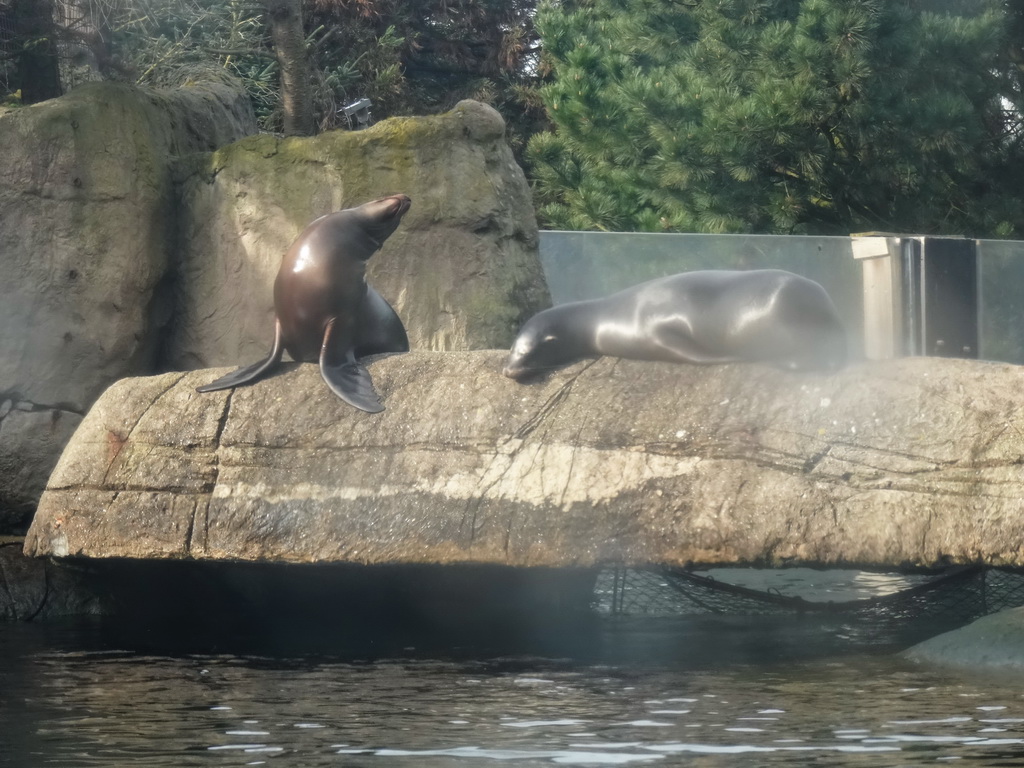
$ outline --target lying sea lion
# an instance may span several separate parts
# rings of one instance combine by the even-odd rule
[[[750,361],[766,362],[786,369],[834,371],[846,363],[846,334],[832,300],[819,283],[783,270],[728,271],[708,270],[678,274],[646,282],[600,299],[563,304],[538,313],[524,324],[514,343],[504,368],[504,375],[519,380],[586,358],[606,355],[624,358],[702,364]]]

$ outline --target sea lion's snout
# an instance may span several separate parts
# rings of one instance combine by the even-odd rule
[[[531,369],[525,364],[533,349],[529,334],[525,334],[521,332],[513,344],[506,359],[502,371],[503,375],[519,382],[530,375]]]
[[[518,381],[524,374],[526,372],[521,368],[517,367],[509,363],[506,363],[502,370],[504,376]]]
[[[503,365],[502,374],[506,377],[520,383],[529,383],[541,379],[551,371],[551,367],[538,367],[525,355],[519,354],[513,349]]]
[[[383,199],[392,206],[386,212],[389,217],[394,218],[400,218],[408,211],[411,206],[411,198],[404,194],[398,194]]]

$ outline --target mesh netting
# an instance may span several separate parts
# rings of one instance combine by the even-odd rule
[[[817,602],[772,591],[763,591],[728,583],[678,568],[650,566],[643,568],[612,568],[601,571],[595,589],[595,598],[599,612],[616,615],[675,616],[693,614],[829,614],[870,621],[893,621],[931,617],[965,622],[1002,609],[1024,605],[1024,572],[972,566],[957,568],[889,595],[838,602]]]
[[[55,0],[54,5],[54,18],[57,28],[59,67],[62,88],[66,91],[83,82],[102,79],[99,58],[108,56],[111,32],[125,11],[126,5],[125,0]],[[144,12],[146,6],[142,3],[140,12]]]

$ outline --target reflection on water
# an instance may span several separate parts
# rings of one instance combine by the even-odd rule
[[[724,567],[703,571],[693,571],[699,575],[707,575],[726,583],[764,591],[772,591],[783,595],[799,597],[812,602],[845,602],[889,595],[935,579],[934,574],[912,575],[888,572],[873,572],[850,569],[814,569],[802,567],[779,569],[767,569]]]
[[[685,620],[603,621],[587,626],[584,637],[537,638],[508,655],[474,644],[431,647],[427,637],[405,648],[373,640],[326,655],[269,656],[231,650],[187,652],[179,641],[171,651],[127,652],[119,644],[140,639],[101,625],[65,627],[0,624],[0,762],[11,765],[110,766],[120,765],[477,766],[504,762],[524,766],[648,764],[712,766],[756,765],[901,766],[960,760],[969,765],[1020,765],[1024,750],[1024,687],[1011,680],[975,679],[913,666],[876,647],[870,655],[832,629],[759,619],[698,618]]]

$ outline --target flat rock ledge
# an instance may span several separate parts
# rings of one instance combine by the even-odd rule
[[[372,361],[369,367],[388,410],[372,416],[352,409],[326,390],[314,365],[292,365],[274,377],[234,391],[199,394],[193,390],[225,371],[220,369],[126,379],[110,387],[83,420],[51,477],[24,545],[29,555],[352,563],[485,563],[518,566],[589,566],[606,563],[898,566],[932,566],[971,562],[1024,566],[1024,401],[1020,366],[923,357],[855,365],[833,376],[795,374],[753,364],[704,367],[603,359],[576,364],[532,385],[517,384],[499,374],[505,352],[413,352]]]

